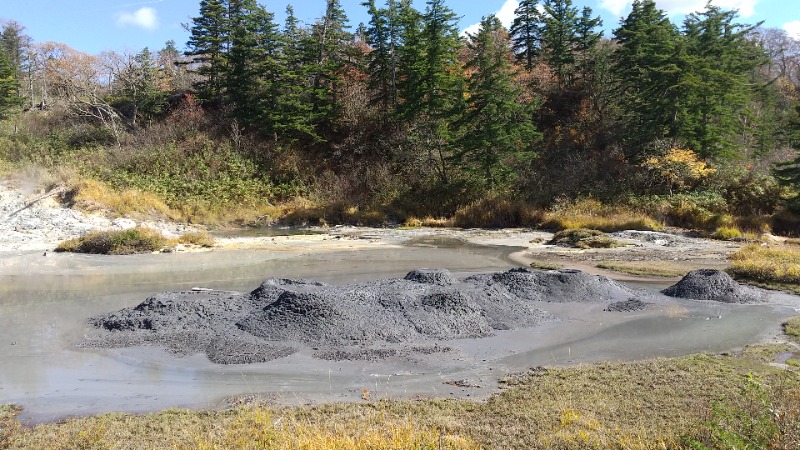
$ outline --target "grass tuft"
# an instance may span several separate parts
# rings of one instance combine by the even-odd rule
[[[796,340],[800,340],[800,317],[794,317],[787,320],[783,325],[784,332],[787,336]]]
[[[200,231],[201,232],[192,232],[186,233],[177,238],[176,242],[181,244],[199,246],[199,247],[210,248],[215,245],[215,240],[213,236],[209,233]]]
[[[534,261],[529,264],[531,268],[539,270],[559,270],[564,268],[564,266],[560,264],[544,261]]]
[[[723,226],[724,227],[719,227],[709,236],[713,239],[722,240],[727,240],[740,239],[744,236],[742,232],[737,228],[733,227]]]
[[[96,254],[122,255],[140,253],[147,253],[164,250],[168,245],[168,240],[158,232],[145,227],[136,227],[123,230],[101,231],[91,232],[81,237],[61,242],[56,248],[55,252],[70,252]]]
[[[427,216],[421,219],[413,216],[407,218],[403,223],[403,227],[408,228],[418,228],[422,227],[433,228],[445,228],[452,227],[452,220],[444,218],[435,218],[431,216]]]
[[[625,245],[613,239],[602,231],[582,228],[577,229],[568,229],[557,232],[549,243],[550,244],[586,249],[593,248],[613,248]]]

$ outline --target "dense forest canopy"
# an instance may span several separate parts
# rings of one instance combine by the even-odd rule
[[[390,209],[400,215],[452,215],[458,208],[481,199],[503,197],[546,207],[562,200],[590,197],[609,202],[630,201],[631,197],[691,195],[706,210],[737,214],[771,214],[785,201],[796,206],[800,136],[800,43],[782,31],[740,22],[737,13],[710,4],[675,25],[653,0],[634,0],[631,11],[607,37],[590,7],[579,9],[569,0],[522,0],[508,31],[495,16],[484,16],[476,33],[459,36],[458,15],[441,0],[428,0],[421,11],[408,0],[364,1],[369,23],[351,24],[338,0],[328,0],[318,20],[305,26],[295,17],[290,5],[283,23],[256,0],[200,0],[198,14],[187,26],[192,35],[181,52],[172,40],[159,50],[89,55],[55,42],[34,43],[14,21],[3,25],[0,46],[0,116],[21,118],[35,114],[62,128],[59,154],[80,154],[79,149],[105,148],[105,169],[93,173],[113,183],[160,191],[168,197],[236,197],[235,188],[251,182],[265,187],[247,191],[276,198],[300,194],[361,207]],[[17,137],[4,159],[41,159]],[[224,177],[230,191],[207,188]],[[189,176],[192,180],[179,185],[162,180]],[[24,121],[34,130],[34,118]]]

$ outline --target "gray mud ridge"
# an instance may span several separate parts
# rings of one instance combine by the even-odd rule
[[[661,291],[665,295],[672,297],[700,300],[708,300],[726,303],[759,303],[767,300],[766,292],[752,287],[741,285],[723,271],[711,269],[701,269],[689,272],[678,283]]]
[[[384,279],[365,283],[337,286],[307,280],[270,278],[249,294],[215,291],[162,293],[149,298],[137,306],[89,319],[90,323],[102,331],[88,339],[84,346],[121,347],[155,344],[181,355],[204,353],[215,363],[231,364],[264,362],[292,354],[302,347],[315,349],[315,357],[323,359],[379,359],[416,352],[423,354],[451,351],[438,342],[455,339],[489,337],[497,331],[535,326],[553,318],[533,302],[570,302],[603,303],[647,296],[644,292],[631,289],[606,278],[574,270],[533,272],[523,268],[456,279],[445,269],[417,269],[402,279]]]

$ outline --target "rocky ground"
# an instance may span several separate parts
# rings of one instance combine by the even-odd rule
[[[192,229],[188,225],[160,221],[138,221],[127,218],[111,218],[99,215],[91,215],[63,206],[57,200],[59,191],[43,192],[27,185],[23,182],[12,180],[0,180],[0,251],[19,251],[50,250],[63,240],[76,237],[95,230],[125,229],[141,225],[155,229],[167,236],[176,236]]]

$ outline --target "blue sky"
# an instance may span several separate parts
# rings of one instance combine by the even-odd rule
[[[0,20],[14,20],[26,27],[26,31],[36,42],[53,41],[64,43],[78,50],[93,54],[108,50],[122,51],[129,50],[137,51],[145,47],[155,50],[161,49],[167,40],[174,39],[179,49],[183,49],[188,37],[181,24],[191,23],[191,18],[198,14],[199,0],[0,0]],[[766,27],[785,29],[800,40],[800,0],[714,0],[715,4],[725,8],[739,9],[742,23],[753,23],[763,20]],[[495,12],[506,24],[512,19],[516,0],[495,0],[465,1],[449,0],[450,7],[462,17],[460,25],[464,29],[478,22],[482,16]],[[589,6],[603,18],[606,37],[629,10],[631,0],[572,0],[577,7]],[[292,3],[298,17],[309,23],[321,15],[325,7],[325,0],[262,0],[261,2],[282,21],[286,4]],[[706,0],[656,0],[659,7],[669,13],[674,23],[680,23],[685,13],[703,9]],[[341,0],[353,26],[367,20],[365,8],[360,6],[361,0]],[[419,9],[424,10],[424,0],[416,0],[415,4]]]

